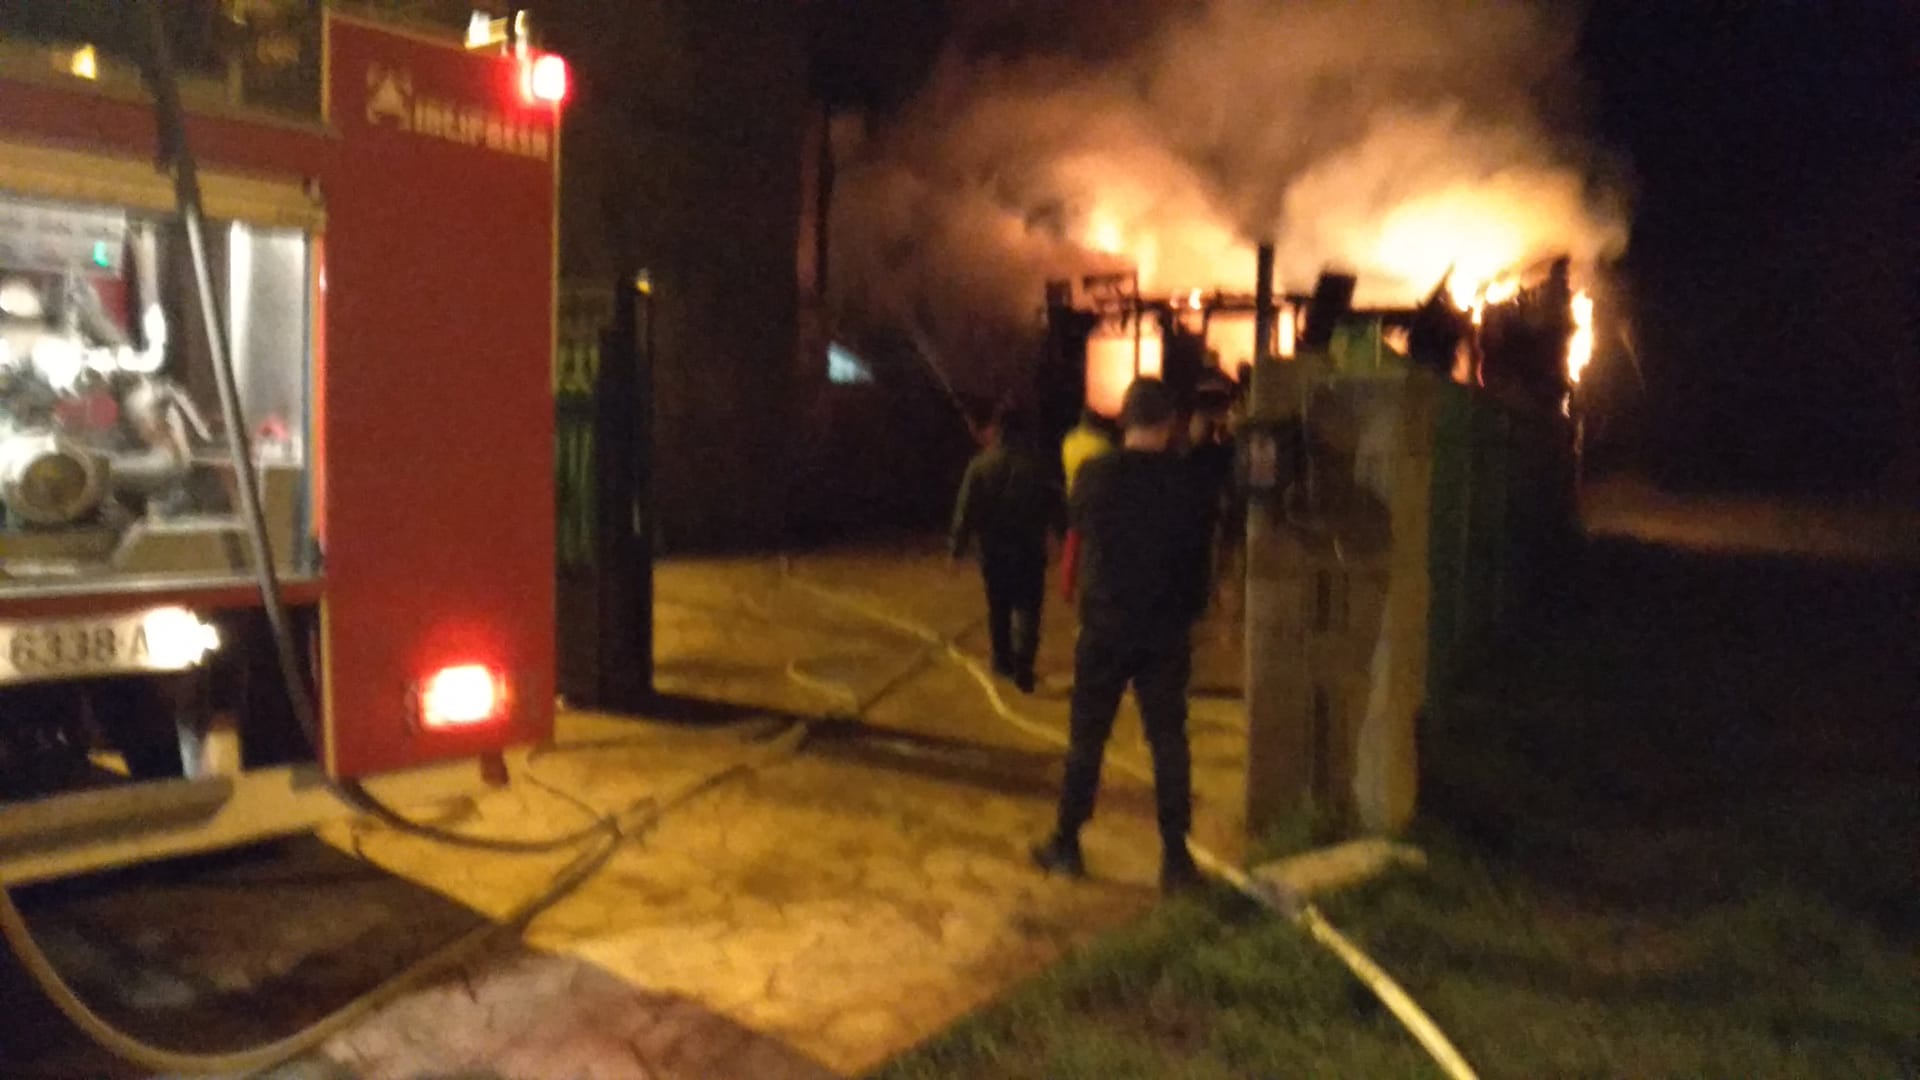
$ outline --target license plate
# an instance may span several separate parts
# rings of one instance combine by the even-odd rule
[[[184,609],[164,608],[117,616],[0,623],[0,685],[128,674],[184,671],[198,666],[218,642],[212,628]]]

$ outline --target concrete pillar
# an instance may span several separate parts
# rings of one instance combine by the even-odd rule
[[[1258,837],[1307,803],[1312,785],[1310,728],[1306,722],[1310,703],[1302,699],[1300,674],[1305,664],[1304,627],[1297,614],[1304,608],[1303,558],[1275,502],[1255,500],[1248,507],[1246,545],[1245,685],[1248,722],[1246,821],[1250,836]],[[1268,359],[1256,361],[1248,419],[1256,426],[1299,420],[1301,391],[1295,377],[1298,367]]]
[[[1245,688],[1248,719],[1246,821],[1250,836],[1258,837],[1305,802],[1312,786],[1312,742],[1297,676],[1304,666],[1305,643],[1297,614],[1302,607],[1300,564],[1276,498],[1254,499],[1248,507],[1246,545]],[[1273,290],[1274,245],[1266,242],[1257,252],[1254,362],[1247,417],[1256,431],[1301,421],[1304,396],[1299,380],[1300,365],[1276,363],[1272,350],[1275,313]],[[1282,452],[1280,484],[1285,488],[1291,463]]]
[[[1248,828],[1256,837],[1300,809],[1310,809],[1323,819],[1375,832],[1397,832],[1411,822],[1416,794],[1415,720],[1425,699],[1429,596],[1428,550],[1433,419],[1438,382],[1421,371],[1384,379],[1372,376],[1331,379],[1322,358],[1307,351],[1298,362],[1256,367],[1252,415],[1255,422],[1303,425],[1305,451],[1314,456],[1319,480],[1311,500],[1298,488],[1282,505],[1256,505],[1249,510],[1247,549]]]
[[[1426,699],[1430,588],[1428,559],[1431,518],[1432,452],[1437,380],[1417,368],[1408,373],[1400,396],[1389,485],[1392,535],[1388,558],[1385,606],[1369,671],[1367,700],[1355,750],[1353,798],[1360,826],[1370,832],[1397,833],[1411,823],[1417,800],[1416,720]]]

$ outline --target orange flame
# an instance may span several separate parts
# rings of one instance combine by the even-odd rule
[[[1575,328],[1569,342],[1567,353],[1567,371],[1570,382],[1577,385],[1591,360],[1595,342],[1594,323],[1594,303],[1588,291],[1582,289],[1571,299],[1570,308]]]

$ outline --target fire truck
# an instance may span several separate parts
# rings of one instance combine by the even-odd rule
[[[383,800],[431,799],[504,779],[503,750],[551,736],[554,696],[553,358],[561,108],[568,91],[565,61],[534,47],[524,18],[476,18],[464,39],[321,3],[169,3],[31,4],[0,8],[0,875],[9,885],[292,832],[343,812],[342,785]]]

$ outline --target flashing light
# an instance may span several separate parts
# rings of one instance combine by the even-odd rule
[[[477,50],[504,43],[507,39],[509,31],[508,19],[502,18],[494,18],[484,11],[473,11],[470,16],[465,41],[466,49]]]
[[[418,691],[418,716],[422,727],[432,730],[469,727],[496,721],[504,717],[508,703],[504,676],[483,664],[465,664],[443,668],[424,681]]]
[[[540,54],[521,59],[521,91],[523,99],[527,104],[557,106],[565,102],[570,93],[570,73],[565,60],[556,54]]]

